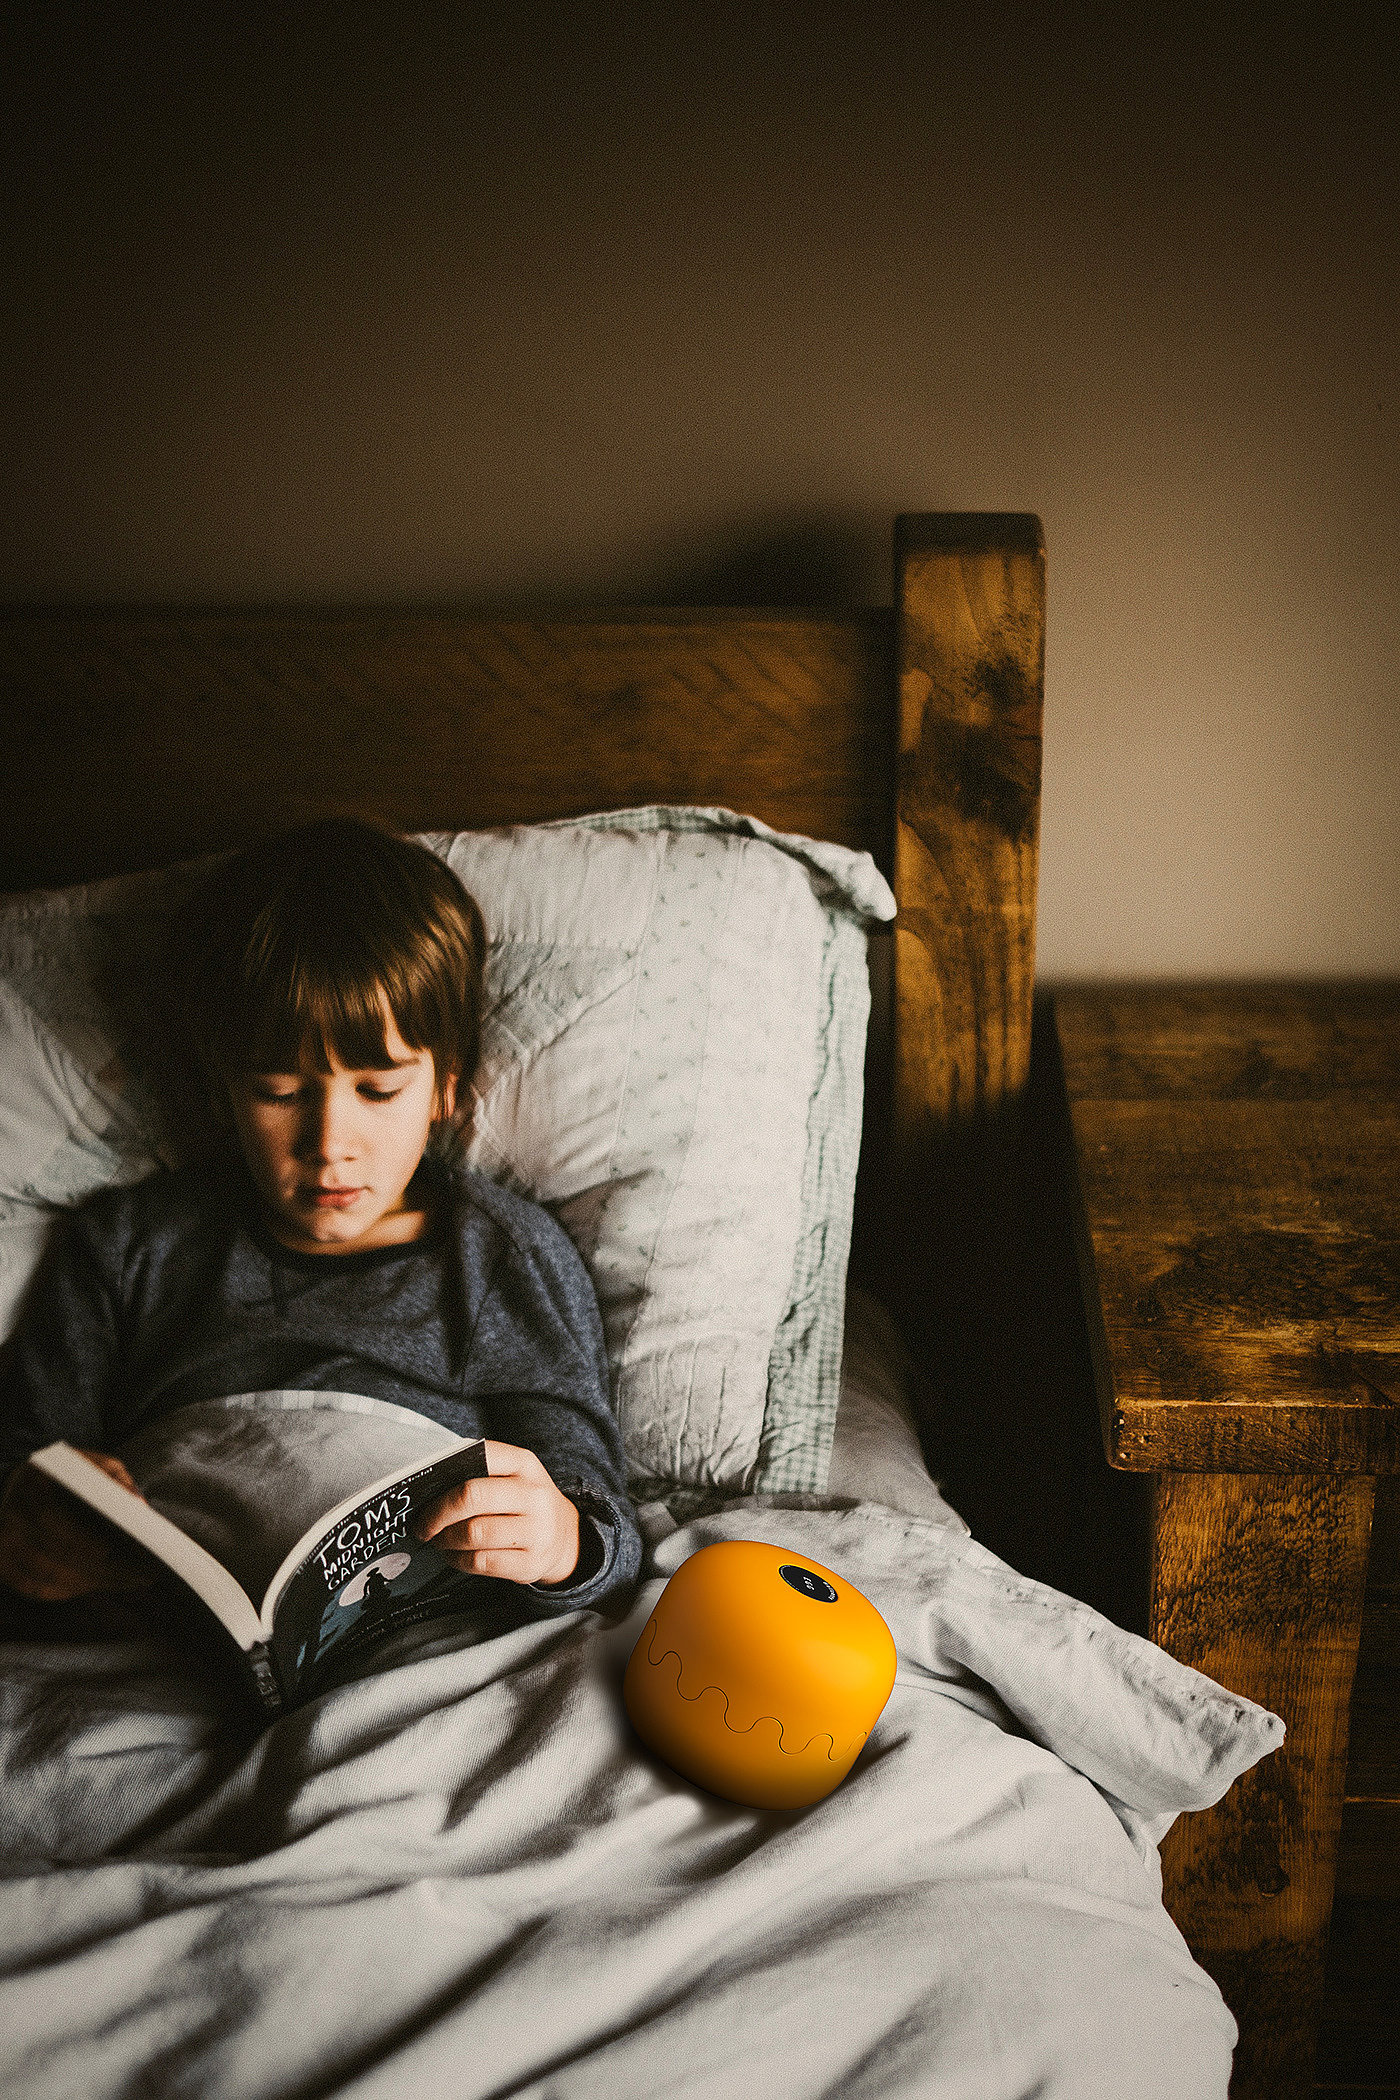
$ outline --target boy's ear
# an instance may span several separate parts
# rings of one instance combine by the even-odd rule
[[[462,1086],[458,1074],[449,1072],[438,1085],[434,1122],[428,1144],[439,1156],[454,1163],[463,1159],[469,1141],[475,1106],[474,1090],[469,1086]]]

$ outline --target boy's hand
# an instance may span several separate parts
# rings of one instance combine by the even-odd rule
[[[24,1462],[11,1473],[0,1496],[0,1581],[27,1598],[42,1602],[65,1602],[94,1592],[142,1588],[151,1583],[151,1562],[136,1546],[34,1466]],[[123,1463],[109,1454],[87,1450],[82,1454],[134,1495],[141,1493]]]
[[[458,1569],[526,1584],[567,1582],[577,1565],[580,1547],[578,1510],[556,1485],[540,1459],[530,1450],[486,1439],[487,1477],[469,1480],[430,1506],[419,1520],[418,1537],[433,1540]]]

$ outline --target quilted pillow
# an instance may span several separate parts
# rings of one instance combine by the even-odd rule
[[[600,1296],[617,1408],[635,1494],[693,1500],[739,1493],[824,1490],[839,1393],[844,1287],[860,1129],[867,992],[865,926],[894,914],[894,899],[867,855],[784,835],[725,811],[654,808],[488,832],[429,836],[479,901],[490,937],[486,1006],[469,1164],[547,1204],[578,1244]],[[204,865],[12,900],[0,912],[0,1311],[12,1315],[54,1209],[188,1155],[203,1141],[196,1090],[171,1058],[159,963],[166,924]]]

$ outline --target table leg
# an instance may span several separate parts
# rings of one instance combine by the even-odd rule
[[[1374,1482],[1359,1476],[1163,1474],[1154,1481],[1151,1635],[1175,1656],[1284,1716],[1289,1734],[1282,1748],[1240,1779],[1216,1808],[1180,1818],[1162,1847],[1166,1905],[1198,1959],[1213,1976],[1240,2024],[1231,2100],[1305,2100],[1311,2089],[1345,1780],[1349,1704],[1362,1617]]]

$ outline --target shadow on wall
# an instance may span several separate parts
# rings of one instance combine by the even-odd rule
[[[691,560],[679,560],[658,569],[653,578],[603,601],[663,606],[826,607],[889,603],[891,591],[888,519],[883,523],[839,515],[737,530],[717,536]]]

